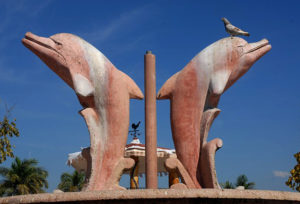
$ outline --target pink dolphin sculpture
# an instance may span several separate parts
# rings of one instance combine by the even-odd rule
[[[169,99],[171,102],[171,121],[172,133],[178,159],[179,159],[188,172],[196,187],[197,188],[205,187],[218,188],[214,172],[214,152],[222,146],[222,140],[216,139],[206,144],[207,131],[214,119],[219,113],[219,109],[216,109],[221,95],[236,81],[244,74],[245,74],[256,61],[270,50],[271,46],[265,38],[258,42],[249,44],[242,38],[235,37],[233,38],[224,38],[208,46],[197,55],[180,71],[167,80],[158,93],[157,99]],[[200,177],[204,175],[213,177],[208,181]]]
[[[119,70],[98,50],[90,44],[82,39],[74,35],[65,33],[57,34],[48,38],[40,37],[31,33],[26,33],[25,38],[22,39],[22,43],[39,57],[43,61],[75,91],[80,103],[84,108],[79,112],[84,118],[90,133],[90,140],[91,146],[84,153],[88,160],[88,183],[85,190],[96,190],[121,188],[118,184],[118,180],[121,175],[123,170],[130,168],[134,163],[133,159],[124,159],[124,149],[126,144],[129,124],[129,98],[142,99],[143,95],[141,91],[131,78]]]

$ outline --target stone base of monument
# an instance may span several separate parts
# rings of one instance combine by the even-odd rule
[[[226,204],[233,203],[248,203],[246,204],[255,203],[273,204],[290,203],[300,203],[300,193],[277,191],[246,190],[227,190],[205,189],[201,190],[195,189],[191,190],[159,189],[157,190],[133,190],[111,191],[78,192],[74,193],[57,193],[47,194],[49,193],[20,196],[16,196],[0,198],[0,203],[131,203],[170,203],[174,204],[181,203],[203,203],[207,204],[214,203]]]

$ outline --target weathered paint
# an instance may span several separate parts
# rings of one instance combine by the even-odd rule
[[[157,99],[171,99],[171,121],[172,133],[177,155],[191,177],[197,188],[201,188],[199,175],[201,175],[200,169],[201,139],[200,135],[203,112],[209,109],[216,108],[218,104],[221,95],[226,90],[237,80],[250,69],[251,65],[271,49],[271,47],[265,39],[258,42],[248,44],[244,39],[235,37],[233,38],[225,38],[218,41],[205,48],[188,63],[185,68],[171,77],[167,81],[158,92]],[[207,150],[210,152],[213,150]]]
[[[90,44],[77,36],[71,34],[63,33],[54,35],[49,38],[40,37],[30,33],[26,33],[25,38],[22,39],[23,44],[38,56],[42,60],[60,77],[74,90],[83,108],[80,113],[84,118],[89,129],[91,146],[90,148],[91,166],[86,190],[97,190],[119,188],[115,182],[116,171],[121,173],[122,169],[134,163],[129,159],[124,159],[124,148],[126,144],[129,124],[129,98],[143,99],[143,94],[131,78],[119,70],[98,50]]]

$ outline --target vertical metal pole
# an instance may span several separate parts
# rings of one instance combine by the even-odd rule
[[[157,129],[156,106],[156,84],[155,61],[155,55],[153,55],[151,51],[147,51],[144,57],[144,66],[145,100],[145,132],[146,144],[145,142],[146,150],[146,189],[158,189],[157,166]]]

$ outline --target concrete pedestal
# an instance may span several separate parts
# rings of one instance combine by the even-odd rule
[[[67,193],[40,194],[0,198],[0,203],[126,203],[130,204],[151,203],[170,203],[174,204],[191,203],[203,203],[207,204],[218,203],[218,204],[245,203],[249,204],[253,203],[260,204],[260,203],[267,204],[300,203],[300,193],[296,193],[279,191],[269,191],[247,190],[234,190],[198,189],[189,190],[151,189],[145,190],[134,190],[112,191],[99,191],[89,192]]]

